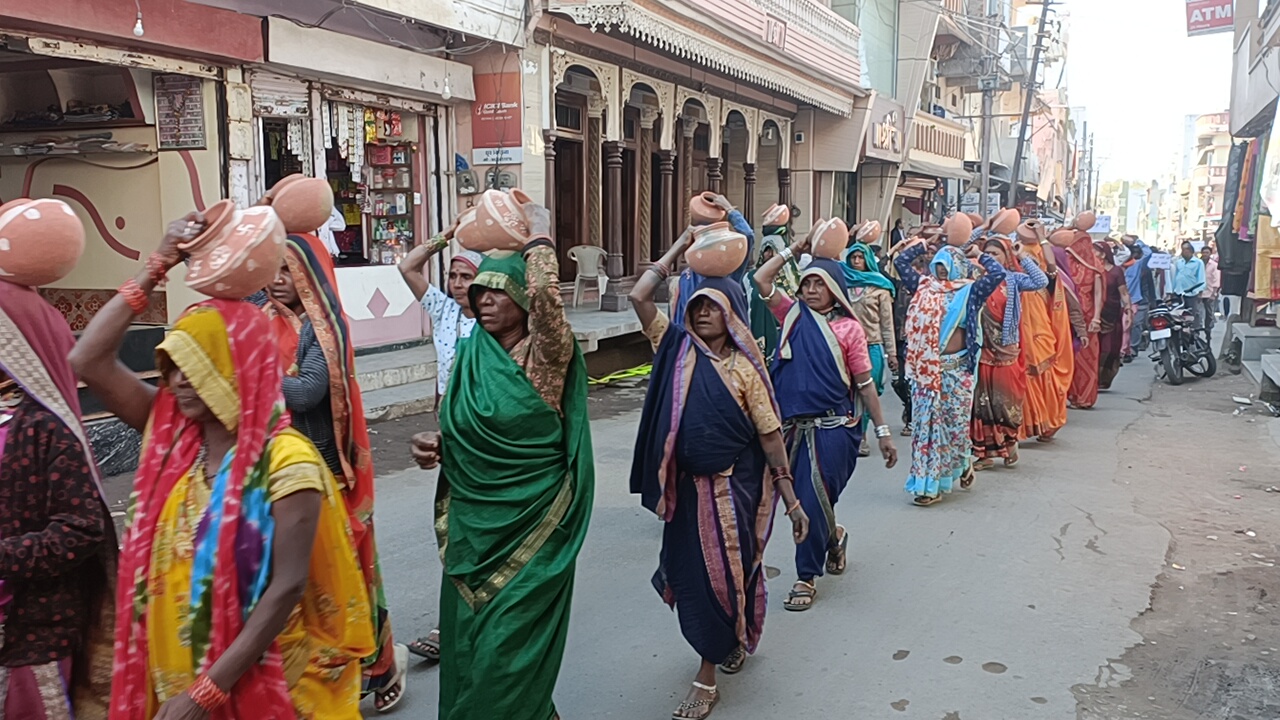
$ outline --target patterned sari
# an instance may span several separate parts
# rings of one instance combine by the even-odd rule
[[[248,303],[214,300],[192,307],[177,321],[156,351],[159,366],[180,368],[205,403],[238,440],[211,479],[195,463],[203,439],[200,427],[182,415],[171,392],[162,386],[154,402],[129,512],[117,602],[115,677],[112,696],[111,720],[150,720],[162,704],[184,691],[234,642],[270,581],[274,524],[271,504],[298,491],[315,491],[323,496],[305,595],[270,650],[233,686],[229,702],[212,714],[214,720],[252,717],[273,720],[358,720],[360,660],[374,651],[367,592],[356,559],[342,495],[314,445],[288,427],[281,394],[281,370],[272,345],[260,341],[271,332],[264,314]]]
[[[1068,268],[1087,327],[1103,298],[1096,296],[1094,282],[1104,273],[1095,256],[1090,236],[1085,233],[1077,233],[1077,240],[1065,250],[1068,257]],[[1096,403],[1099,390],[1100,345],[1098,333],[1087,333],[1088,345],[1082,343],[1076,350],[1074,372],[1069,394],[1069,402],[1080,408],[1092,408]]]
[[[348,322],[338,297],[332,262],[313,237],[292,235],[287,240],[285,258],[297,292],[325,357],[329,373],[329,395],[335,443],[338,448],[342,474],[338,479],[349,514],[349,522],[360,564],[368,589],[376,634],[378,651],[364,660],[368,691],[381,688],[390,682],[396,671],[391,626],[382,581],[373,525],[374,495],[374,472],[361,392],[355,376],[354,348],[351,342]],[[273,301],[265,308],[280,352],[280,362],[286,373],[296,372],[295,361],[303,321],[282,304]]]
[[[79,720],[100,720],[106,717],[111,684],[111,635],[117,555],[116,540],[98,470],[82,425],[75,375],[66,359],[75,341],[62,316],[32,289],[0,281],[0,372],[17,383],[22,392],[60,425],[59,434],[40,438],[39,444],[52,451],[65,440],[59,456],[66,464],[57,466],[65,472],[79,471],[81,479],[88,475],[87,491],[99,517],[106,519],[101,547],[91,549],[78,547],[70,536],[61,538],[61,549],[87,551],[86,561],[71,569],[87,601],[87,614],[79,624],[51,613],[50,621],[59,626],[55,635],[48,626],[40,627],[40,635],[74,638],[73,650],[57,660],[34,663],[12,663],[0,668],[0,720],[58,720],[75,717]],[[0,426],[0,469],[7,462],[20,463],[18,456],[3,457],[22,445],[22,418],[19,414],[10,424]],[[0,582],[0,621],[6,605],[23,587]],[[7,653],[21,651],[22,641],[4,644],[4,631],[0,628],[0,643]],[[60,512],[75,512],[83,496],[77,495],[65,499],[70,505]]]
[[[719,664],[740,646],[750,653],[755,650],[762,631],[766,602],[763,556],[772,526],[775,497],[759,437],[779,429],[776,404],[770,401],[766,427],[742,403],[738,377],[749,379],[773,398],[766,364],[737,308],[745,302],[743,291],[730,279],[707,278],[693,296],[710,298],[724,313],[732,345],[738,349],[730,361],[745,369],[741,374],[725,375],[704,343],[681,325],[669,324],[656,351],[651,383],[642,414],[631,468],[631,492],[641,495],[642,505],[664,521],[662,547],[652,585],[678,613],[682,634],[702,659]]]
[[[1017,444],[1017,434],[1023,420],[1023,406],[1027,385],[1027,375],[1019,344],[1006,345],[1002,343],[1002,327],[1006,318],[1008,293],[1017,291],[1002,285],[988,299],[982,310],[983,344],[974,396],[973,412],[970,433],[975,455],[979,460],[1009,456],[1009,450]]]

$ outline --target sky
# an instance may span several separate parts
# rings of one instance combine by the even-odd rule
[[[1232,66],[1233,33],[1187,38],[1185,8],[1183,0],[1065,0],[1058,6],[1069,17],[1066,81],[1070,106],[1084,109],[1083,116],[1095,138],[1095,152],[1104,180],[1147,180],[1166,177],[1176,161],[1180,168],[1185,115],[1223,112],[1229,108]],[[1055,72],[1048,77],[1049,87],[1058,80]]]

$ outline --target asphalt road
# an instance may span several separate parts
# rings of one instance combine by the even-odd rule
[[[1026,444],[1019,468],[982,473],[974,487],[930,508],[913,508],[902,489],[910,443],[896,435],[904,464],[890,471],[870,459],[862,462],[838,508],[838,517],[851,533],[851,565],[845,576],[820,580],[818,601],[808,613],[786,613],[780,604],[794,577],[787,534],[776,533],[765,558],[780,573],[770,583],[769,611],[761,647],[740,675],[721,679],[722,700],[713,717],[749,720],[808,717],[998,720],[1070,720],[1078,716],[1073,686],[1095,684],[1117,670],[1111,661],[1142,640],[1129,623],[1147,608],[1155,579],[1165,563],[1171,536],[1160,524],[1135,511],[1135,490],[1130,487],[1119,451],[1127,428],[1144,415],[1151,382],[1150,366],[1144,359],[1127,368],[1094,411],[1075,412],[1054,445]],[[626,490],[637,412],[624,406],[595,414],[596,500],[592,526],[579,561],[572,629],[555,699],[565,720],[612,718],[644,720],[666,718],[687,690],[698,660],[679,634],[677,621],[649,585],[659,548],[660,525]],[[378,439],[377,523],[384,575],[397,637],[408,641],[433,627],[441,576],[431,524],[435,474],[410,468],[401,429],[383,428]],[[435,717],[436,670],[417,663],[409,673],[408,694],[394,714],[411,718]],[[889,392],[883,400],[896,432],[900,408]]]

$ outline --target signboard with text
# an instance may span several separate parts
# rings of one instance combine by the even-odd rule
[[[901,162],[905,155],[906,145],[906,115],[904,107],[890,98],[878,95],[874,99],[870,112],[871,116],[865,144],[865,153],[867,157],[893,162]]]
[[[1188,36],[1195,36],[1234,31],[1234,0],[1186,0],[1187,28]]]
[[[475,100],[473,106],[471,131],[474,163],[479,165],[495,163],[520,162],[523,138],[522,117],[522,76],[520,72],[506,72],[474,75]]]

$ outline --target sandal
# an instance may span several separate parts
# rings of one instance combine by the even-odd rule
[[[975,473],[977,468],[972,464],[963,476],[960,479],[960,487],[963,489],[969,489],[973,484],[976,476]]]
[[[858,452],[858,457],[869,457],[871,453],[870,445],[866,436],[864,436],[861,442]]]
[[[720,671],[729,675],[736,674],[742,670],[748,655],[744,647],[738,646],[719,666]]]
[[[994,468],[994,461],[989,459],[983,459],[971,464],[969,473],[986,471]],[[962,480],[962,487],[968,487],[964,485]],[[973,481],[970,478],[970,483]]]
[[[672,715],[673,720],[701,720],[709,716],[718,702],[719,698],[717,687],[713,685],[709,686],[695,681],[692,685],[693,689],[702,691],[709,696],[698,700],[685,700],[680,703]]]
[[[1019,461],[1019,455],[1017,446],[1015,445],[1008,448],[1008,454],[1004,459],[1003,463],[1006,468],[1012,468],[1016,467]]]
[[[840,540],[834,544],[828,552],[826,566],[826,572],[832,575],[840,575],[844,573],[847,567],[847,549],[849,541],[849,535],[846,529],[840,525],[835,526],[840,535]]]
[[[817,592],[816,587],[812,582],[808,582],[801,580],[797,580],[790,591],[787,598],[784,602],[784,608],[789,611],[801,612],[809,609],[816,598]],[[795,602],[798,600],[805,600],[805,602]]]
[[[407,646],[408,650],[413,654],[433,662],[440,662],[440,630],[437,628],[431,631],[427,636],[410,643]]]
[[[913,423],[908,422],[904,426],[900,433],[901,436],[906,437],[911,437],[913,434]]]
[[[395,673],[390,683],[382,689],[374,691],[374,702],[376,710],[380,713],[390,712],[404,698],[406,687],[406,671],[408,663],[409,651],[408,646],[401,644],[394,644]]]
[[[935,496],[917,495],[913,501],[914,505],[921,507],[927,507],[937,503],[941,500],[941,496]]]

